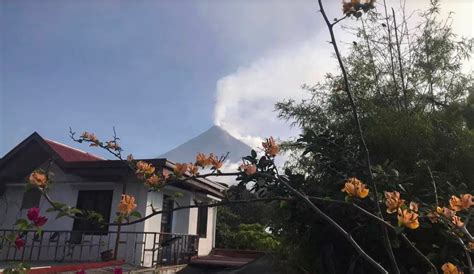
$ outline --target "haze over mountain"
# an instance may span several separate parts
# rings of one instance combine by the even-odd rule
[[[231,135],[219,126],[213,126],[206,131],[173,149],[159,156],[161,158],[166,158],[175,162],[194,162],[196,154],[200,152],[207,154],[213,153],[219,156],[229,153],[227,160],[231,163],[237,163],[241,161],[241,157],[248,155],[251,149],[249,146]]]

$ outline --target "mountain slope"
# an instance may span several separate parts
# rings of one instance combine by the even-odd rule
[[[203,133],[195,137],[173,149],[159,156],[161,158],[166,158],[172,161],[179,162],[194,162],[196,154],[199,152],[207,153],[205,154],[213,153],[219,156],[230,152],[227,159],[232,163],[236,163],[240,161],[242,157],[249,154],[251,149],[248,145],[237,139],[231,135],[226,131],[218,126],[214,126]]]

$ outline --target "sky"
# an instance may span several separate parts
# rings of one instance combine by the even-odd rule
[[[93,132],[105,140],[111,135],[114,125],[126,151],[140,158],[156,157],[217,124],[252,146],[258,144],[260,138],[272,135],[284,139],[297,134],[297,130],[278,120],[273,106],[278,101],[286,98],[301,99],[307,96],[301,89],[301,84],[314,84],[327,72],[336,69],[326,31],[314,0],[206,0],[202,1],[180,0],[167,1],[71,0],[1,0],[0,5],[0,157],[36,130],[43,137],[81,148],[80,144],[75,144],[68,138],[69,126],[79,133],[85,130]],[[471,0],[444,0],[443,7],[456,13],[454,24],[455,30],[462,35],[473,36],[473,4]],[[330,18],[341,17],[340,1],[325,0]],[[414,0],[407,4],[411,10],[425,6],[429,1]],[[388,0],[389,4],[398,6],[398,0]],[[91,152],[103,155],[99,152],[82,147]]]

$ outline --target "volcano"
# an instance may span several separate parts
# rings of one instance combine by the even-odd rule
[[[240,162],[242,157],[250,154],[251,147],[234,137],[221,127],[217,126],[213,126],[206,131],[173,149],[159,156],[161,158],[166,158],[175,162],[193,162],[197,153],[201,152],[206,154],[213,153],[219,156],[229,153],[227,159],[229,162],[234,163]]]

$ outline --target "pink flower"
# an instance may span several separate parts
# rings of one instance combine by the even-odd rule
[[[22,236],[18,235],[17,235],[14,243],[15,243],[16,248],[19,249],[23,248],[25,245],[25,240],[20,237]]]
[[[114,268],[114,274],[122,274],[123,272],[121,267],[118,267]]]
[[[46,224],[47,220],[48,220],[46,217],[42,216],[40,216],[40,209],[36,207],[32,208],[30,208],[27,213],[27,217],[35,226],[40,227]]]
[[[32,207],[34,208],[30,208],[27,213],[27,218],[31,221],[33,222],[38,219],[39,216],[40,218],[39,211],[40,213],[40,209],[36,207]]]
[[[46,223],[48,219],[44,216],[40,216],[35,220],[33,222],[35,226],[40,227],[46,224]]]

